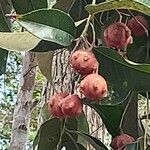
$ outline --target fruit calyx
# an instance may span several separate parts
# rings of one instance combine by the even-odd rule
[[[96,72],[98,67],[98,63],[92,51],[80,49],[76,51],[71,55],[70,60],[71,67],[79,73],[79,74],[83,75],[87,75],[93,73],[95,73]]]
[[[108,89],[107,90],[107,85],[106,81],[101,75],[95,74],[90,74],[88,75],[81,81],[80,86],[80,90],[82,94],[84,94],[85,97],[91,100],[100,100],[104,97],[106,96]]]

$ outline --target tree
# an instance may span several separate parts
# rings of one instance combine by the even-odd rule
[[[7,50],[23,51],[27,51],[24,60],[24,66],[22,71],[23,83],[23,87],[21,81],[17,102],[14,113],[11,143],[11,149],[21,150],[26,148],[27,134],[33,106],[37,107],[32,100],[35,76],[36,71],[31,56],[36,56],[38,66],[42,73],[47,79],[43,88],[41,108],[40,110],[39,129],[33,143],[33,148],[48,150],[51,149],[60,149],[65,146],[68,149],[87,149],[87,142],[95,149],[108,149],[102,140],[100,140],[100,135],[94,137],[91,132],[91,127],[89,124],[89,114],[96,113],[94,119],[99,121],[98,126],[102,123],[112,137],[112,141],[111,146],[115,149],[122,147],[129,150],[134,149],[138,149],[138,145],[145,150],[148,146],[148,138],[149,94],[150,85],[149,42],[150,2],[146,1],[128,0],[113,1],[93,0],[82,1],[78,0],[38,1],[27,1],[13,0],[11,1],[16,13],[4,15],[1,15],[7,27],[6,18],[19,24],[20,32],[7,33],[2,29],[0,47]],[[61,91],[78,95],[78,97],[71,98],[66,96],[59,105],[55,102],[61,110],[64,118],[59,116],[53,112],[52,96]],[[138,101],[140,94],[146,98],[147,104],[145,127],[139,128],[142,124],[138,118]],[[5,73],[5,68],[7,52],[2,50],[2,58],[0,62],[1,74]],[[85,105],[84,112],[77,116],[82,106]],[[125,145],[119,145],[122,141],[121,135],[126,142]],[[93,77],[87,74],[94,73]],[[56,102],[58,98],[53,97]],[[23,108],[27,105],[27,109]],[[83,66],[86,65],[86,70]],[[88,128],[90,126],[90,133]]]

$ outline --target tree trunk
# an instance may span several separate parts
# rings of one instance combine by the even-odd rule
[[[34,84],[36,71],[35,62],[35,54],[31,52],[26,52],[23,62],[23,66],[22,71],[19,88],[18,92],[17,99],[14,111],[12,129],[12,133],[10,146],[10,150],[24,150],[26,149],[27,135],[29,128],[31,113],[33,104],[32,99],[33,92],[34,88]]]

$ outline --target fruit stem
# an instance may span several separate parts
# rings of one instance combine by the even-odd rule
[[[82,32],[80,37],[84,37],[86,35],[90,22],[90,21],[92,17],[92,15],[89,15],[89,18],[88,16],[87,20],[84,30]]]
[[[89,14],[88,19],[87,17],[87,21],[84,29],[82,32],[80,37],[84,37],[86,35],[88,28],[90,24],[90,22],[92,19],[94,15]],[[96,4],[96,0],[93,0],[92,3],[93,5]]]
[[[93,0],[92,3],[93,5],[96,4],[96,0]]]
[[[92,50],[93,46],[94,48],[95,42],[95,31],[94,26],[90,21],[91,28],[92,26],[93,39],[92,43],[89,49],[90,50]]]
[[[69,136],[76,148],[76,150],[79,150],[79,148],[76,141],[75,140],[70,133],[66,132],[67,135]]]
[[[146,150],[147,146],[147,133],[148,129],[149,115],[150,110],[149,106],[150,108],[149,98],[149,94],[150,93],[146,92],[146,96],[147,106],[146,112],[147,116],[145,122],[145,128],[144,141],[144,150]]]
[[[62,128],[59,141],[57,145],[57,150],[61,150],[62,142],[62,138],[66,128],[65,125],[66,125],[67,117],[66,119],[65,117],[64,121],[64,123],[62,119],[61,122]]]

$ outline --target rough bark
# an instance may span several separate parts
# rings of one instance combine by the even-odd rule
[[[23,62],[23,66],[22,71],[19,88],[18,92],[17,99],[15,107],[13,116],[12,133],[10,146],[10,150],[24,150],[26,149],[27,135],[27,134],[29,130],[30,118],[33,104],[32,99],[33,92],[34,88],[34,84],[36,71],[35,62],[35,54],[30,52],[26,52]]]

